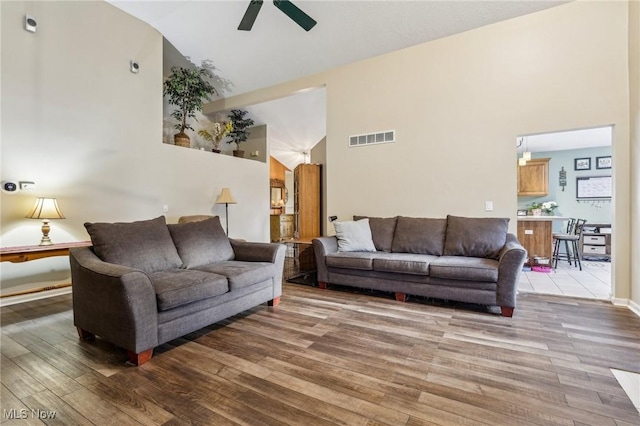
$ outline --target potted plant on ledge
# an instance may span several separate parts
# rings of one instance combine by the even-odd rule
[[[201,136],[206,140],[213,143],[213,147],[212,152],[219,153],[221,152],[220,148],[220,144],[223,138],[233,130],[233,124],[230,120],[225,122],[215,122],[210,130],[202,129],[197,133]]]
[[[210,96],[217,93],[216,90],[208,80],[213,78],[213,66],[210,60],[204,60],[201,65],[193,68],[175,67],[171,67],[171,73],[164,83],[163,88],[163,95],[168,97],[169,103],[177,107],[170,115],[179,122],[173,127],[180,131],[174,137],[174,143],[179,146],[190,147],[190,137],[185,133],[185,129],[194,130],[188,123],[187,120],[192,118],[197,120],[194,113],[201,110],[204,101],[209,100]]]
[[[233,155],[237,157],[244,157],[244,151],[240,149],[240,143],[245,142],[251,133],[246,129],[254,124],[253,120],[249,118],[244,118],[248,111],[234,109],[227,115],[233,125],[233,130],[228,134],[231,139],[228,143],[236,143],[237,147],[233,152]]]

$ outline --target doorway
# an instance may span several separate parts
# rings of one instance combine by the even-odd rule
[[[551,208],[549,220],[551,233],[563,232],[570,218],[587,220],[584,226],[579,232],[578,253],[581,259],[581,270],[573,261],[559,260],[556,268],[551,267],[553,262],[551,258],[552,248],[546,247],[547,256],[539,257],[542,266],[532,259],[521,275],[518,291],[610,300],[612,295],[611,252],[611,242],[614,230],[612,225],[614,200],[612,190],[613,169],[612,154],[613,126],[518,136],[516,142],[519,167],[525,167],[526,158],[531,158],[532,164],[546,164],[546,186],[526,192],[521,189],[527,186],[519,182],[517,198],[519,228],[525,228],[524,223],[548,219],[531,217],[533,209],[542,203]],[[552,236],[545,236],[545,244],[553,241]],[[518,173],[521,178],[527,173]],[[523,243],[531,255],[531,250]],[[563,245],[560,252],[566,251]]]

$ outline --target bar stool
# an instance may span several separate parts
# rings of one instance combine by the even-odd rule
[[[576,219],[570,218],[565,232],[557,233],[553,233],[554,248],[552,258],[553,269],[556,271],[558,260],[567,260],[570,265],[578,266],[581,271],[582,269],[580,255],[578,244],[583,227],[586,222],[586,219]],[[561,242],[564,242],[565,249],[565,253],[560,253]]]

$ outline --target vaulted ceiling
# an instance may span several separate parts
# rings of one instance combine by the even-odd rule
[[[274,85],[356,61],[386,53],[507,19],[535,12],[564,3],[564,1],[528,0],[487,1],[483,0],[438,1],[434,0],[412,1],[397,0],[377,1],[360,0],[330,1],[293,0],[293,3],[318,22],[308,33],[293,21],[270,1],[265,1],[250,32],[237,30],[250,0],[218,1],[129,1],[111,0],[110,3],[154,27],[182,53],[198,64],[205,59],[212,60],[219,76],[228,81],[228,87],[221,88],[222,96],[227,97]],[[280,161],[291,167],[296,155],[285,156],[285,152],[301,153],[324,137],[324,121],[326,117],[324,101],[319,101],[320,92],[303,94],[303,98],[275,101],[247,109],[257,123],[264,123],[280,137],[271,145]],[[285,123],[275,123],[273,117],[277,117]],[[282,114],[287,114],[288,119],[282,120]]]

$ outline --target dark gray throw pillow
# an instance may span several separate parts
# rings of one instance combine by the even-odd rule
[[[377,251],[391,252],[393,239],[396,226],[397,218],[395,217],[385,218],[362,216],[356,216],[354,215],[352,220],[357,221],[366,218],[368,218],[374,244]]]
[[[96,255],[103,261],[139,269],[147,273],[180,268],[182,263],[167,227],[165,217],[161,216],[150,220],[122,223],[85,223],[84,225],[90,236]]]
[[[444,255],[455,256],[464,256],[497,259],[501,250],[505,246],[508,229],[509,218],[474,218],[460,217],[448,215],[444,252]]]
[[[211,263],[235,259],[235,255],[229,240],[222,227],[218,215],[202,221],[173,224],[168,225],[170,233],[185,268],[191,268],[206,265]]]
[[[415,218],[398,216],[392,247],[392,252],[437,255],[442,255],[443,251],[446,226],[446,219],[440,218]]]

